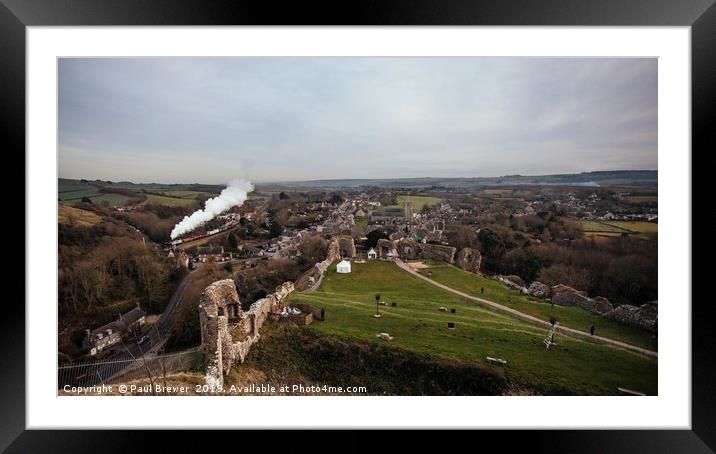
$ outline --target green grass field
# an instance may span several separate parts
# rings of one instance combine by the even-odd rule
[[[127,205],[129,201],[132,200],[132,197],[123,194],[109,193],[106,193],[90,197],[93,203],[101,205],[102,201],[107,201],[110,205],[115,206]]]
[[[195,199],[200,196],[205,196],[210,198],[218,195],[218,194],[206,192],[185,190],[174,190],[165,192],[166,196],[175,197],[187,199]]]
[[[658,224],[644,221],[586,221],[582,220],[581,225],[582,231],[588,234],[611,234],[634,233],[658,233]]]
[[[528,324],[512,317],[494,312],[434,286],[400,269],[391,262],[369,262],[364,264],[354,264],[352,273],[338,275],[333,264],[315,293],[293,293],[291,300],[325,308],[326,321],[313,323],[306,328],[317,333],[369,343],[378,343],[443,358],[486,364],[485,356],[499,357],[509,361],[504,372],[509,379],[551,394],[616,394],[619,386],[651,394],[657,393],[657,361],[639,355],[561,335],[557,336],[557,345],[547,350],[542,342],[547,334],[546,329]],[[373,295],[380,292],[384,301],[397,303],[397,307],[380,306],[381,318],[372,317],[377,308]],[[381,332],[388,332],[395,338],[391,341],[382,341],[375,336]],[[439,311],[440,306],[457,309],[455,314]],[[456,330],[447,330],[447,322],[455,322]]]
[[[410,196],[398,195],[397,198],[397,204],[393,205],[389,205],[383,208],[402,208],[405,200],[411,200],[413,204],[413,211],[416,212],[421,210],[424,205],[432,205],[438,203],[441,199],[437,197],[425,196]]]
[[[657,223],[642,221],[609,221],[608,225],[627,230],[637,233],[658,233],[658,225]]]
[[[611,233],[631,233],[627,230],[614,225],[611,225],[605,222],[599,221],[588,221],[582,220],[580,222],[582,231],[588,233],[588,232]]]
[[[483,190],[484,193],[490,195],[499,195],[512,192],[512,189],[503,189],[493,188],[489,188]]]
[[[659,198],[655,195],[635,195],[633,196],[628,196],[627,199],[629,202],[636,203],[646,203],[657,202]]]
[[[61,201],[66,202],[64,201],[70,202],[80,200],[84,197],[90,197],[97,196],[100,194],[97,189],[92,187],[78,190],[66,191],[58,193],[58,197]]]
[[[590,325],[595,325],[595,334],[621,341],[656,351],[658,347],[657,340],[647,331],[610,320],[577,307],[553,306],[545,300],[527,296],[516,290],[509,289],[498,281],[467,272],[451,265],[446,267],[422,269],[421,274],[426,275],[429,270],[431,279],[455,289],[474,296],[481,297],[518,310],[546,321],[550,321],[553,316],[564,326],[588,332]],[[485,293],[481,295],[481,288],[485,288]]]
[[[173,197],[162,196],[153,194],[146,194],[147,198],[145,203],[150,204],[166,205],[175,206],[189,206],[195,203],[194,199],[187,198]]]

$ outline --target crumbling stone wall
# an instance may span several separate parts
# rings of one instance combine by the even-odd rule
[[[267,319],[270,312],[277,311],[282,302],[294,289],[293,283],[286,282],[277,287],[274,293],[253,303],[247,311],[242,311],[239,297],[232,279],[224,279],[211,284],[205,289],[200,298],[199,311],[203,351],[205,356],[206,384],[217,386],[223,384],[223,377],[237,360],[243,362],[253,344],[259,340],[261,327]]]
[[[450,263],[454,263],[454,257],[456,252],[456,248],[451,246],[447,246],[432,244],[422,244],[420,253],[422,258],[427,259],[441,260]]]
[[[346,258],[354,258],[356,255],[356,249],[354,241],[351,236],[338,236],[333,238],[338,244],[338,250],[341,257]]]
[[[326,272],[331,264],[340,256],[340,247],[338,238],[334,237],[329,244],[326,259],[315,264],[312,268],[308,270],[296,280],[295,287],[295,291],[305,291],[315,286]]]
[[[393,248],[393,243],[389,240],[380,238],[382,239],[378,239],[377,245],[376,250],[377,248],[378,257],[383,259],[387,258],[387,254],[391,252]]]
[[[657,304],[644,304],[638,307],[631,305],[622,305],[615,308],[607,298],[599,296],[592,298],[588,297],[586,292],[577,290],[562,284],[556,285],[550,288],[545,284],[535,281],[527,288],[523,287],[518,283],[513,282],[512,279],[522,282],[520,278],[516,279],[512,276],[500,276],[496,278],[509,287],[540,298],[545,298],[551,294],[551,303],[561,306],[572,306],[579,307],[593,313],[633,326],[639,327],[656,334],[658,329]]]
[[[456,264],[461,268],[466,271],[474,273],[480,273],[481,257],[481,253],[476,249],[465,247],[458,254],[456,258]]]
[[[511,289],[517,290],[523,293],[528,293],[528,289],[524,287],[523,282],[521,278],[517,277],[517,282],[515,282],[515,276],[498,276],[495,278]]]
[[[529,294],[538,298],[548,298],[550,295],[550,288],[545,284],[538,281],[534,281],[529,287],[528,290]]]
[[[561,286],[558,292],[554,293],[552,297],[552,303],[561,306],[575,306],[580,307],[590,312],[601,315],[605,315],[613,311],[614,309],[608,299],[602,297],[590,298],[575,290],[565,286]]]
[[[640,327],[653,333],[656,333],[658,329],[658,309],[656,304],[647,303],[640,306],[626,305],[621,305],[606,315],[607,318],[613,319],[629,325]]]
[[[397,242],[396,251],[402,260],[431,259],[445,261],[449,263],[454,263],[456,248],[451,246],[447,246],[432,244],[424,244],[408,239],[402,239]],[[386,240],[378,240],[378,252],[381,257],[384,257],[382,250],[392,248],[394,244]]]
[[[407,239],[401,239],[398,243],[397,247],[397,251],[402,260],[414,260],[420,258],[421,254],[421,244],[413,240]]]

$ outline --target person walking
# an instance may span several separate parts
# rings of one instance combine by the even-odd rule
[[[592,325],[590,327],[590,333],[593,337],[595,331],[595,327],[596,326]]]

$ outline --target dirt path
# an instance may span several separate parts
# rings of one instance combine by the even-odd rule
[[[405,271],[436,286],[459,296],[492,308],[499,312],[509,314],[529,323],[530,323],[550,329],[552,325],[548,322],[506,306],[481,298],[470,295],[437,282],[420,274],[400,259],[395,260],[396,265]],[[556,331],[581,339],[600,344],[604,344],[641,354],[648,357],[658,358],[657,352],[646,349],[630,344],[612,339],[599,336],[594,336],[587,332],[574,329],[563,326],[559,326]]]

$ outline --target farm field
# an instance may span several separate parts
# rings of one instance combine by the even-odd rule
[[[543,343],[547,330],[492,311],[432,285],[402,270],[391,262],[369,262],[364,264],[354,263],[351,274],[337,274],[333,263],[316,292],[292,294],[291,300],[325,308],[326,320],[309,325],[305,328],[321,334],[409,350],[435,357],[486,364],[485,356],[501,357],[509,362],[504,368],[506,376],[515,382],[531,386],[547,394],[616,394],[619,386],[651,394],[657,393],[657,361],[628,352],[560,335],[555,346],[547,350]],[[378,291],[384,301],[398,303],[396,307],[380,306],[381,318],[375,318],[376,304],[374,296]],[[394,339],[388,343],[375,337],[380,332],[388,332]],[[457,309],[455,314],[439,311],[440,307]],[[447,322],[455,322],[455,330],[447,330]]]
[[[656,202],[658,201],[658,197],[654,195],[637,195],[633,196],[628,196],[627,199],[629,202],[636,203],[645,203]]]
[[[162,196],[154,194],[146,194],[147,199],[146,199],[145,203],[150,204],[157,204],[175,206],[189,206],[197,202],[193,199],[187,198],[174,197]]]
[[[79,209],[73,207],[65,204],[60,204],[58,208],[58,222],[61,224],[72,224],[82,226],[90,226],[99,224],[102,221],[103,217],[91,211]]]
[[[493,195],[499,195],[512,192],[512,189],[487,188],[489,189],[485,189],[482,191],[486,194]]]
[[[441,199],[437,197],[425,196],[407,196],[399,195],[397,198],[397,204],[393,205],[389,205],[384,208],[400,208],[402,209],[404,201],[410,199],[413,204],[413,211],[416,212],[421,210],[424,205],[432,205],[438,203]]]
[[[105,193],[99,195],[90,197],[92,202],[97,204],[107,201],[111,205],[115,206],[126,205],[133,198],[127,195],[112,193]]]
[[[658,233],[658,224],[644,221],[588,221],[582,220],[581,225],[582,231],[588,235],[594,235],[617,236],[626,233],[630,234],[647,233]]]
[[[588,331],[591,325],[595,325],[595,334],[621,341],[656,351],[658,347],[657,339],[650,333],[644,330],[626,325],[616,321],[610,320],[577,307],[553,306],[545,300],[525,295],[518,291],[508,288],[498,281],[467,272],[453,265],[433,267],[419,271],[424,275],[442,284],[471,295],[484,298],[515,309],[549,322],[551,317],[555,317],[561,325],[583,331]],[[485,293],[481,295],[481,288],[485,289]]]
[[[68,202],[80,200],[84,197],[91,197],[100,195],[99,191],[95,188],[86,188],[84,189],[75,190],[60,192],[58,195],[59,200],[64,202]]]
[[[199,191],[181,190],[174,190],[165,192],[166,196],[175,197],[189,199],[195,199],[200,196],[205,196],[210,198],[218,195],[218,194],[206,192]]]
[[[657,223],[642,221],[609,221],[608,224],[613,226],[634,232],[641,233],[658,233],[658,225]]]
[[[625,229],[611,225],[601,221],[589,221],[581,220],[581,227],[583,232],[615,233],[619,234],[624,233],[630,233]]]
[[[88,182],[81,182],[80,180],[76,180],[64,179],[60,178],[58,181],[58,191],[59,193],[71,191],[75,191],[86,190],[90,189],[96,192],[97,188],[96,186]]]

